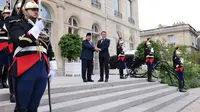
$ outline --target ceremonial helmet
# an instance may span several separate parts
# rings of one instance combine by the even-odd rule
[[[22,2],[18,2],[16,6],[17,9],[21,8]]]
[[[39,9],[39,8],[38,4],[34,1],[33,0],[29,0],[29,1],[25,3],[24,8],[25,9]]]
[[[179,49],[179,45],[176,45],[175,49],[177,49],[175,50]]]
[[[6,13],[10,13],[10,10],[8,6],[5,6],[2,12],[2,14]]]
[[[149,37],[148,36],[147,41],[150,41],[151,38]]]

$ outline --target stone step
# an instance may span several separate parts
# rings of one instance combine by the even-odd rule
[[[170,94],[168,95],[154,100],[141,104],[123,111],[121,112],[131,112],[135,111],[140,112],[154,112],[162,108],[171,104],[175,105],[174,104],[174,102],[186,96],[187,94],[188,96],[188,92],[186,93],[174,92],[176,93]],[[165,112],[167,112],[166,110]],[[170,110],[169,112],[171,112]]]
[[[71,100],[76,99],[84,98],[87,97],[100,95],[113,93],[118,92],[129,90],[140,88],[148,86],[158,85],[159,84],[158,82],[152,83],[147,82],[144,82],[140,83],[136,83],[124,85],[115,86],[109,87],[99,88],[84,90],[72,92],[59,93],[53,94],[51,96],[52,105],[53,104],[57,103]],[[48,95],[44,95],[43,97],[40,105],[42,106],[44,105],[48,105]]]
[[[189,105],[195,101],[200,97],[198,96],[189,96],[191,95],[187,96],[177,101],[170,105],[166,106],[163,108],[155,112],[181,112],[181,110],[182,110]]]
[[[158,85],[158,84],[156,81],[155,83],[143,82],[144,83],[139,83],[124,85],[110,87],[100,88],[93,89],[89,90],[85,90],[70,92],[61,93],[51,94],[51,98],[52,104],[68,101],[82,98],[94,96],[95,97],[97,95],[104,95],[105,93],[105,97],[108,94],[114,95],[112,96],[115,97],[115,92],[118,92],[120,95],[120,92],[125,91],[129,91],[133,89],[138,90],[138,91],[139,92],[144,91],[142,92],[146,92],[139,88],[142,88],[148,91],[148,90],[150,91],[156,89],[167,87],[166,85]],[[7,110],[6,112],[13,110],[14,106],[14,104],[12,104],[7,101],[8,102],[0,102],[0,110]],[[46,105],[48,105],[48,95],[44,95],[40,103],[41,106]],[[137,91],[133,91],[136,92],[137,92]]]
[[[129,99],[136,99],[136,100],[132,102],[139,103],[141,103],[147,101],[145,100],[150,100],[157,97],[163,96],[163,95],[172,93],[176,91],[176,88],[166,88],[169,86],[162,84],[163,85],[159,84],[160,85],[154,85],[152,86],[139,88],[130,90],[113,93],[104,95],[101,95],[84,98],[69,101],[60,103],[54,104],[52,106],[54,112],[66,112],[66,110],[70,112],[72,112],[87,108],[94,106],[96,106],[111,102],[119,102],[119,104],[121,104],[120,101],[121,101],[125,103],[128,101],[132,101]],[[46,106],[41,106],[39,109],[40,112],[48,112],[48,105]],[[95,108],[91,111],[86,111],[89,112],[97,112]],[[101,108],[103,107],[105,106],[101,106]],[[113,111],[108,111],[111,112]],[[110,106],[112,106],[111,104]]]
[[[122,80],[114,81],[106,82],[108,83],[102,82],[91,82],[79,84],[71,85],[53,85],[51,88],[51,92],[52,94],[55,93],[70,92],[83,90],[92,89],[98,88],[111,87],[121,85],[131,84],[132,82],[132,84],[135,83],[146,82],[146,79],[144,78],[140,79],[142,78],[136,78],[134,79]],[[47,92],[46,90],[44,94],[47,94]]]
[[[101,82],[86,83],[78,84],[71,85],[67,84],[65,86],[62,82],[62,85],[57,84],[56,86],[56,84],[52,84],[51,89],[51,94],[59,93],[72,92],[76,91],[85,90],[99,88],[110,87],[122,85],[133,84],[142,83],[140,82],[144,82],[147,80],[145,79],[129,79],[127,80],[123,80],[108,82],[109,83]],[[9,90],[7,89],[2,89],[0,92],[0,101],[5,101],[9,100]],[[46,90],[44,94],[45,95],[47,95],[48,91]]]

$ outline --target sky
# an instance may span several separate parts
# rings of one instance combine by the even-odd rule
[[[138,0],[139,10],[139,25],[141,30],[145,30],[150,29],[157,28],[159,24],[170,26],[174,23],[182,21],[189,24],[193,27],[198,31],[200,31],[200,0]]]

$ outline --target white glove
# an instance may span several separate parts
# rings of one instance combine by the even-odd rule
[[[184,59],[182,57],[180,60],[182,64],[184,63]]]
[[[48,77],[49,77],[50,83],[54,77],[56,73],[56,70],[50,70]]]
[[[44,24],[43,20],[39,20],[38,22],[37,20],[35,24],[28,32],[33,35],[37,40],[39,36],[39,35],[44,28]]]
[[[51,61],[49,62],[50,66],[50,70],[57,70],[57,65],[56,60]]]
[[[151,53],[154,53],[154,49],[152,47],[151,49]]]
[[[50,82],[51,82],[56,73],[57,67],[57,65],[56,60],[51,61],[49,62],[50,66],[50,70],[49,74]]]

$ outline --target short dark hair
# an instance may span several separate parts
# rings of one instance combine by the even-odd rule
[[[151,39],[150,37],[146,39],[148,40],[147,41]]]
[[[106,31],[102,31],[101,34],[104,33],[108,33]]]
[[[92,34],[91,33],[87,33],[86,36],[91,36]]]

